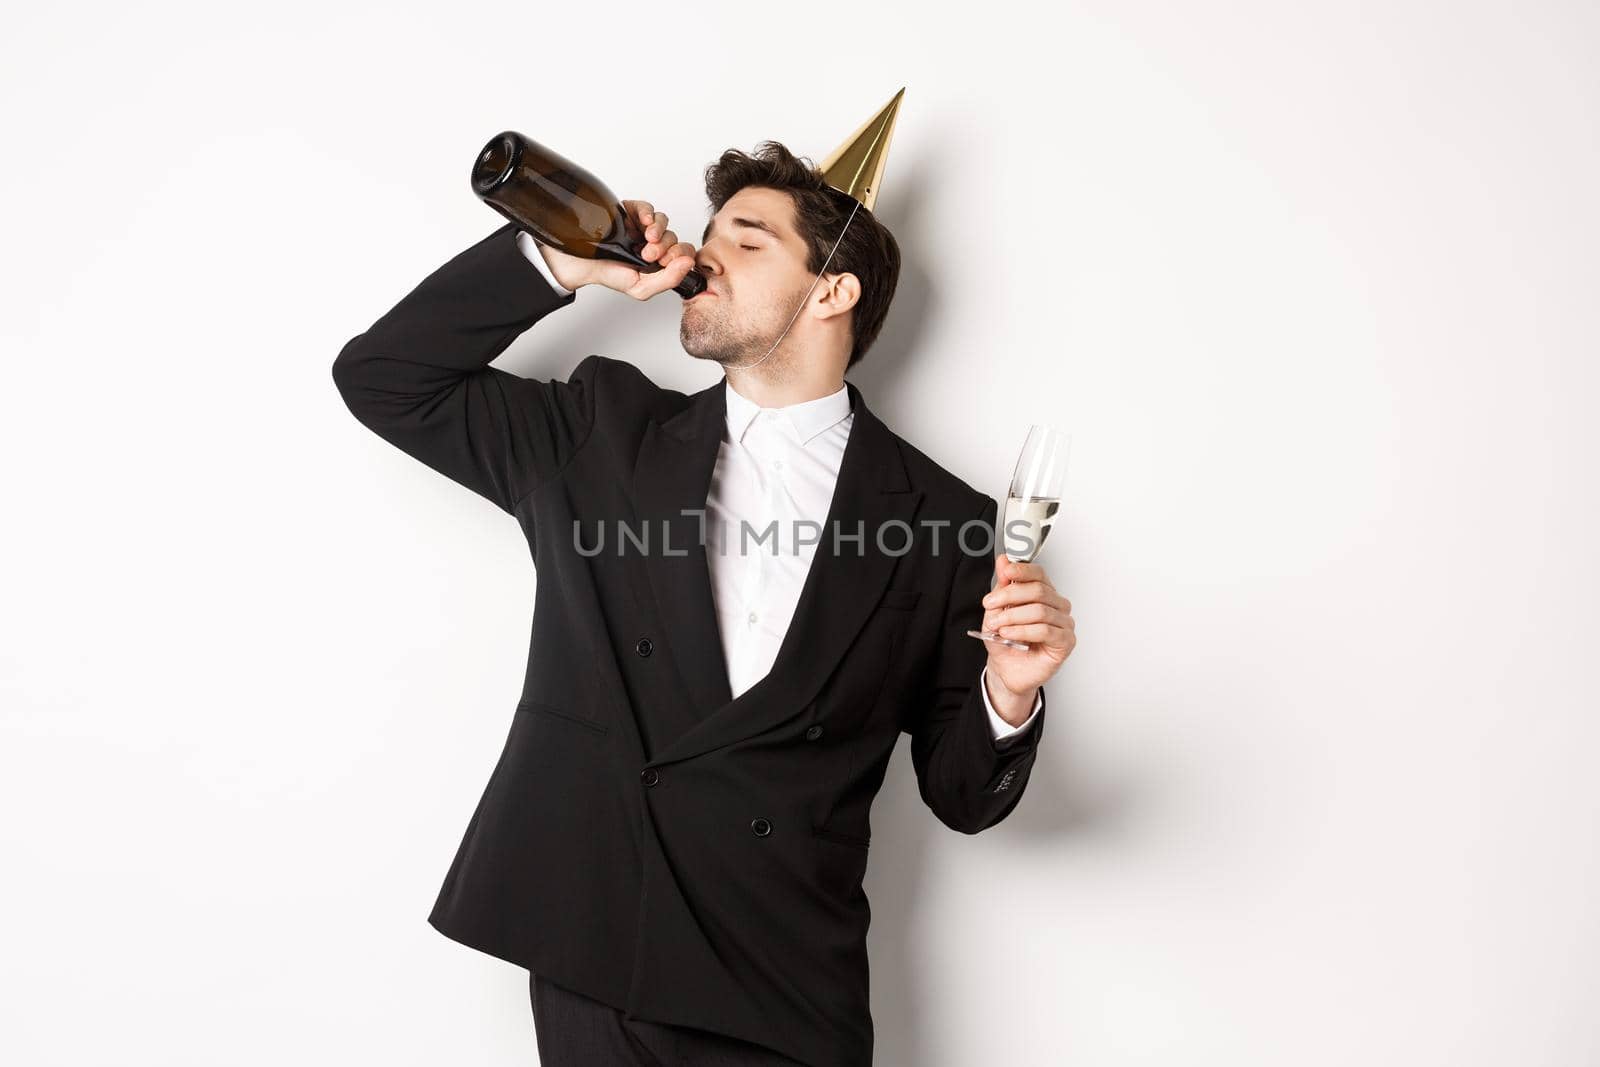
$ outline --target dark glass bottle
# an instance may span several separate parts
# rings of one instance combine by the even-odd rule
[[[474,192],[498,212],[530,233],[539,241],[568,254],[583,258],[617,260],[650,274],[661,269],[659,264],[644,261],[639,254],[645,243],[642,233],[611,190],[588,170],[515,131],[506,131],[489,140],[476,159],[471,179]],[[694,269],[673,289],[685,300],[705,290],[706,278]]]

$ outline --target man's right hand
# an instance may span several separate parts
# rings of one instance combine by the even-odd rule
[[[680,242],[674,232],[667,228],[667,215],[654,209],[648,201],[624,200],[622,206],[644,234],[647,242],[640,254],[645,261],[662,263],[662,269],[655,272],[642,272],[626,264],[608,260],[592,260],[570,255],[536,242],[538,248],[556,281],[571,291],[589,284],[598,284],[641,300],[674,288],[695,265],[695,248],[687,242]]]

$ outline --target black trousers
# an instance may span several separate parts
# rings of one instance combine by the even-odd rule
[[[805,1067],[796,1061],[766,1047],[705,1030],[627,1019],[623,1011],[556,984],[530,971],[530,996],[535,1024],[537,1048],[541,1067]]]

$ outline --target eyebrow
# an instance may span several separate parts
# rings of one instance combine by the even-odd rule
[[[739,217],[735,217],[731,221],[734,226],[755,229],[766,233],[778,240],[782,240],[781,235],[771,226],[762,220]],[[702,235],[702,246],[708,241],[715,222],[714,216],[707,224]]]

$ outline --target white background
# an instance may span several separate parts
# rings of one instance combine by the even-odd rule
[[[880,1063],[891,1065],[1583,1065],[1600,1059],[1593,1008],[1600,977],[1596,458],[1599,16],[1579,3],[1117,3],[1044,6],[368,4],[28,5],[7,15],[3,59],[4,610],[0,633],[1,1060],[18,1064],[535,1063],[524,971],[447,941],[424,920],[505,735],[522,676],[535,577],[517,524],[356,424],[329,377],[333,356],[427,273],[501,223],[468,189],[470,161],[491,134],[514,127],[585,163],[624,196],[650,198],[696,238],[706,216],[700,172],[720,151],[774,137],[818,159],[904,84],[908,89],[879,206],[908,259],[885,335],[852,377],[889,424],[969,482],[1001,494],[1027,421],[1053,421],[1074,434],[1067,507],[1042,560],[1074,603],[1082,643],[1051,689],[1050,729],[1022,806],[977,838],[950,834],[919,804],[904,740],[874,814],[872,972]],[[675,302],[591,291],[518,341],[501,367],[562,378],[590,351],[634,360],[661,383],[691,390],[716,379],[677,346]]]

